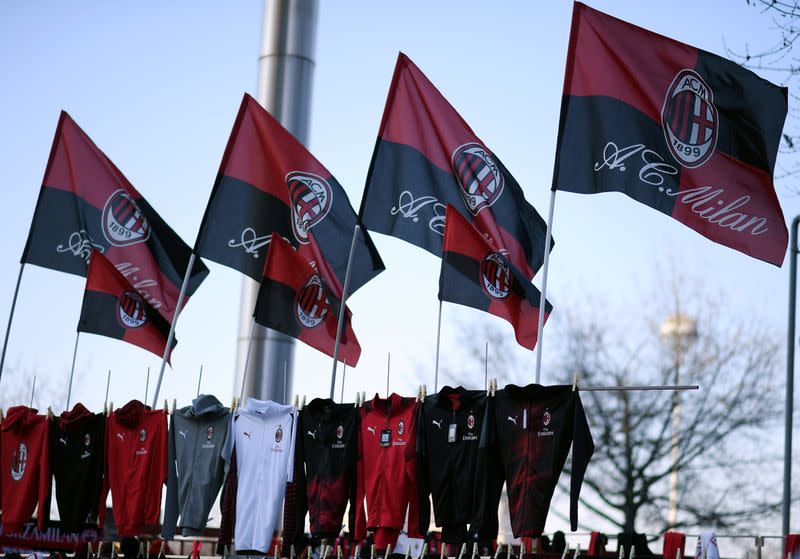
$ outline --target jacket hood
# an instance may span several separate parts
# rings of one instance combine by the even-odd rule
[[[62,413],[59,419],[59,427],[64,431],[80,430],[88,419],[94,415],[81,403],[76,403],[72,410]]]
[[[2,424],[2,430],[7,431],[16,427],[23,428],[35,418],[38,410],[36,409],[25,406],[16,406],[8,409],[7,414]]]
[[[128,428],[133,428],[139,425],[143,411],[145,411],[145,407],[143,403],[137,400],[132,400],[114,413],[119,423]]]
[[[213,395],[200,395],[192,401],[192,405],[185,408],[186,411],[185,416],[199,416],[209,414],[219,415],[227,412],[227,408]]]

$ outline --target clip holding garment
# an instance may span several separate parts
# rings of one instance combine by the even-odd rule
[[[580,543],[578,543],[576,547],[573,559],[578,559],[579,555],[580,555],[581,549]],[[577,379],[577,375],[576,373],[576,377]]]
[[[176,411],[176,399],[173,399],[171,411],[171,414],[174,415]]]
[[[576,371],[573,375],[572,391],[575,392],[577,388],[578,384],[578,374]]]
[[[169,412],[168,403],[167,399],[165,397],[164,402],[163,410],[166,414],[167,413]]]

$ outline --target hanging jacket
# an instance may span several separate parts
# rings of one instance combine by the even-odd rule
[[[385,549],[388,544],[394,545],[399,532],[403,528],[408,510],[409,537],[420,537],[417,486],[416,457],[417,417],[419,402],[414,398],[404,398],[394,393],[387,399],[382,399],[376,394],[373,400],[364,404],[361,409],[357,482],[356,540],[364,540],[366,529],[375,531],[374,541],[377,549]],[[366,500],[366,513],[362,505]]]
[[[442,528],[442,540],[446,543],[461,543],[467,540],[467,526],[472,517],[480,434],[484,419],[487,397],[485,391],[466,390],[462,387],[452,388],[446,385],[439,393],[427,396],[421,408],[418,425],[417,454],[418,466],[418,490],[420,513],[419,527],[422,533],[426,533],[430,522],[430,498],[432,498],[436,526]]]
[[[229,465],[229,472],[224,486],[221,506],[222,516],[219,539],[220,548],[230,544],[233,535],[236,553],[252,552],[262,554],[269,552],[285,492],[287,481],[292,483],[293,461],[296,432],[295,420],[297,411],[293,406],[249,398],[245,407],[234,412],[231,434],[222,456]]]
[[[336,538],[341,530],[345,510],[349,501],[351,505],[349,523],[352,531],[355,527],[356,471],[359,409],[352,404],[336,404],[330,399],[316,398],[299,412],[299,428],[294,459],[295,469],[294,482],[297,486],[297,496],[294,504],[287,498],[284,510],[284,545],[296,543],[295,537],[303,534],[305,513],[309,514],[310,534],[315,538]]]
[[[183,536],[200,536],[206,526],[211,509],[224,480],[224,462],[222,455],[231,420],[229,408],[223,406],[218,399],[210,395],[201,395],[193,401],[192,405],[176,410],[172,416],[168,438],[168,466],[167,489],[162,538],[173,539],[177,525],[181,527]]]
[[[36,409],[23,406],[9,407],[7,415],[0,426],[0,507],[2,514],[0,521],[3,533],[15,533],[21,531],[25,523],[30,520],[38,503],[37,528],[43,531],[49,519],[50,501],[50,463],[48,439],[49,421],[46,415],[38,415]]]
[[[662,550],[663,559],[677,559],[677,554],[680,550],[681,557],[685,557],[685,547],[686,537],[684,533],[673,531],[667,531],[663,537],[663,552]]]
[[[492,539],[496,536],[497,514],[502,484],[506,482],[512,531],[515,538],[526,536],[535,537],[541,536],[553,494],[571,446],[572,450],[570,502],[570,522],[572,531],[577,529],[577,505],[585,471],[595,448],[578,391],[567,385],[545,386],[532,384],[524,387],[510,385],[498,391],[487,407],[487,417],[481,437],[477,478],[487,480],[477,485],[477,508],[471,531],[482,539]]]
[[[134,400],[109,415],[106,430],[106,454],[103,484],[100,501],[100,525],[102,526],[105,514],[105,502],[109,489],[111,493],[113,512],[119,536],[133,536],[144,533],[154,533],[158,529],[162,490],[161,486],[165,483],[167,476],[167,413],[163,410],[148,410],[139,400]]]
[[[71,411],[64,412],[51,426],[49,439],[52,472],[55,480],[56,498],[62,532],[81,532],[90,524],[95,523],[98,517],[103,474],[106,416],[102,414],[94,414],[78,402]]]

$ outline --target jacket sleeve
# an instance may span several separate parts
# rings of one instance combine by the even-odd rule
[[[424,401],[419,407],[417,422],[416,458],[417,476],[417,493],[419,516],[419,531],[423,536],[427,534],[430,523],[430,485],[428,477],[427,454],[426,450],[427,444],[425,427],[426,423],[425,406]]]
[[[284,502],[283,527],[283,545],[298,544],[304,532],[304,522],[307,511],[306,480],[304,462],[304,439],[302,435],[304,431],[304,412],[300,409],[295,429],[296,433],[293,462],[290,466],[293,470],[292,481],[287,483],[286,496]]]
[[[176,416],[172,415],[170,423],[170,427],[167,436],[168,449],[167,460],[167,489],[164,516],[161,537],[168,540],[174,538],[179,513],[178,498],[178,482],[175,433],[176,435]]]
[[[503,485],[505,478],[496,431],[495,409],[496,405],[495,397],[490,397],[487,401],[479,444],[478,456],[473,497],[473,507],[472,520],[470,524],[470,532],[473,538],[481,542],[491,541],[496,539],[499,527],[498,522],[498,511]]]
[[[582,484],[588,464],[594,451],[594,444],[579,393],[576,392],[574,408],[573,440],[572,457],[572,468],[570,494],[570,522],[572,531],[576,531],[578,522],[578,503]]]
[[[409,499],[408,512],[408,536],[411,538],[419,538],[424,537],[425,533],[421,531],[420,514],[420,504],[418,498],[418,478],[416,448],[416,437],[417,433],[420,408],[420,404],[417,401],[412,416],[414,419],[413,431],[415,435],[413,445],[408,445],[405,450],[406,468],[409,484],[408,501]]]
[[[51,488],[52,486],[51,473],[50,437],[51,421],[48,415],[45,419],[41,435],[42,453],[40,460],[39,485],[38,492],[37,526],[40,531],[44,531],[46,526],[49,522],[50,510]]]
[[[362,407],[359,411],[359,425],[357,435],[356,485],[356,507],[354,537],[358,543],[366,538],[366,527],[367,523],[366,512],[364,508],[365,494],[364,455],[364,446],[362,424],[364,419],[366,407]]]

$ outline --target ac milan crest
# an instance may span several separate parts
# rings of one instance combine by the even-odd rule
[[[86,447],[90,446],[91,440],[90,436],[87,432],[84,437],[84,443]]]
[[[483,208],[491,206],[501,195],[504,185],[504,179],[499,167],[487,150],[478,143],[472,142],[460,146],[454,153],[452,157],[452,163],[465,203],[473,215],[477,215]]]
[[[213,426],[209,426],[207,429],[207,433],[206,433],[208,441],[209,440],[211,440],[213,438],[214,434],[214,428]]]
[[[311,173],[297,172],[291,172],[285,178],[289,193],[292,216],[292,225],[295,236],[299,242],[304,244],[308,243],[308,231],[326,217],[332,205],[332,189],[325,179]]]
[[[470,414],[467,419],[467,425],[468,429],[472,430],[475,426],[475,418],[473,414]]]
[[[24,443],[20,443],[18,449],[14,452],[11,467],[11,473],[13,481],[18,481],[22,479],[27,465],[27,447]]]
[[[341,425],[339,425],[336,430],[336,435],[338,439],[342,439],[344,432],[343,426]]]
[[[493,299],[501,300],[506,298],[510,295],[511,272],[510,268],[499,253],[489,253],[483,259],[481,263],[481,284],[486,294]]]
[[[146,440],[147,434],[146,430],[145,429],[141,429],[139,433],[139,438],[142,443]]]
[[[301,326],[308,328],[314,328],[323,322],[330,308],[330,304],[325,287],[321,279],[318,275],[315,274],[309,278],[304,287],[297,293],[295,301],[296,317]]]
[[[129,194],[123,190],[118,190],[109,197],[104,207],[102,217],[102,227],[105,237],[112,245],[124,246],[146,241],[150,234],[150,226],[139,208]]]
[[[405,425],[404,420],[401,419],[398,424],[397,427],[397,432],[398,436],[402,436],[404,434],[405,430]]]
[[[276,443],[280,443],[283,437],[283,433],[281,425],[277,427],[275,434],[275,439]]]
[[[143,325],[147,322],[146,308],[146,304],[142,297],[137,292],[127,291],[122,294],[118,301],[118,316],[123,325],[127,328],[137,328]]]
[[[551,420],[551,415],[549,411],[545,411],[543,415],[543,424],[544,426],[548,426]]]
[[[719,122],[717,109],[713,103],[713,92],[706,82],[693,70],[683,69],[676,76],[667,92],[661,115],[663,129],[668,146],[672,154],[679,163],[685,167],[692,168],[699,167],[707,161],[713,153],[717,142]]]

